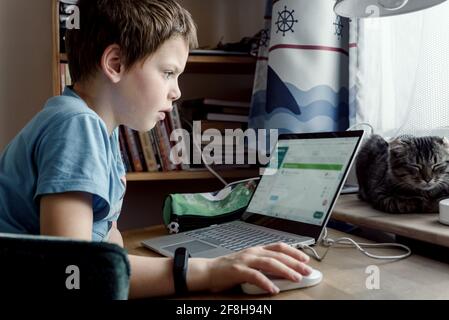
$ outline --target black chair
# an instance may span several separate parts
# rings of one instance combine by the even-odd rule
[[[117,245],[101,242],[76,241],[64,238],[0,234],[0,295],[6,298],[45,299],[50,298],[67,299],[123,300],[128,298],[129,289],[130,269],[126,251]]]

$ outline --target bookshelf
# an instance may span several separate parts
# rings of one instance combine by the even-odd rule
[[[156,172],[134,173],[127,173],[127,181],[139,181],[178,180],[186,180],[209,179],[216,179],[216,177],[207,171],[173,171],[169,172]],[[234,179],[244,178],[255,177],[259,175],[259,171],[255,170],[247,169],[243,170],[227,170],[217,171],[223,178]]]
[[[256,62],[256,58],[249,56],[197,56],[191,55],[188,59],[185,72],[188,73],[206,73],[229,74],[254,74],[255,70]]]
[[[248,75],[254,75],[256,64],[256,58],[250,56],[230,55],[202,55],[190,55],[186,66],[185,73],[190,74],[225,74]],[[59,5],[59,0],[52,0],[52,28],[53,48],[52,52],[53,66],[52,70],[53,88],[53,94],[58,95],[62,93],[61,74],[61,63],[67,63],[68,59],[66,53],[60,53]],[[127,173],[127,181],[161,181],[180,180],[184,181],[197,180],[216,179],[211,173],[205,170],[183,171],[179,171]],[[258,176],[258,169],[230,169],[228,170],[216,170],[223,178],[234,179],[241,179]]]

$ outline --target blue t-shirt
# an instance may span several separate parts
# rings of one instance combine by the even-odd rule
[[[6,148],[0,158],[0,232],[9,233],[39,235],[40,231],[40,197],[44,195],[68,192],[86,192],[93,195],[93,229],[92,240],[97,241],[105,241],[113,222],[117,220],[120,213],[126,186],[125,172],[118,143],[118,128],[110,136],[103,120],[71,89],[66,88],[62,96],[50,98],[41,112],[37,114]]]

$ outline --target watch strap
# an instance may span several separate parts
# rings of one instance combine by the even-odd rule
[[[176,294],[180,295],[185,294],[188,292],[186,277],[187,276],[188,260],[190,255],[185,247],[180,247],[176,249],[174,256],[173,269],[174,286]]]

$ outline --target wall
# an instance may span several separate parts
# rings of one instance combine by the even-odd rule
[[[189,10],[193,17],[198,27],[199,46],[210,46],[215,47],[220,40],[224,42],[236,42],[240,41],[242,37],[255,35],[263,26],[263,20],[265,9],[265,0],[178,0],[180,4]]]
[[[45,102],[52,94],[51,51],[52,46],[51,29],[51,0],[0,0],[0,152],[7,144],[20,130],[42,107]]]

